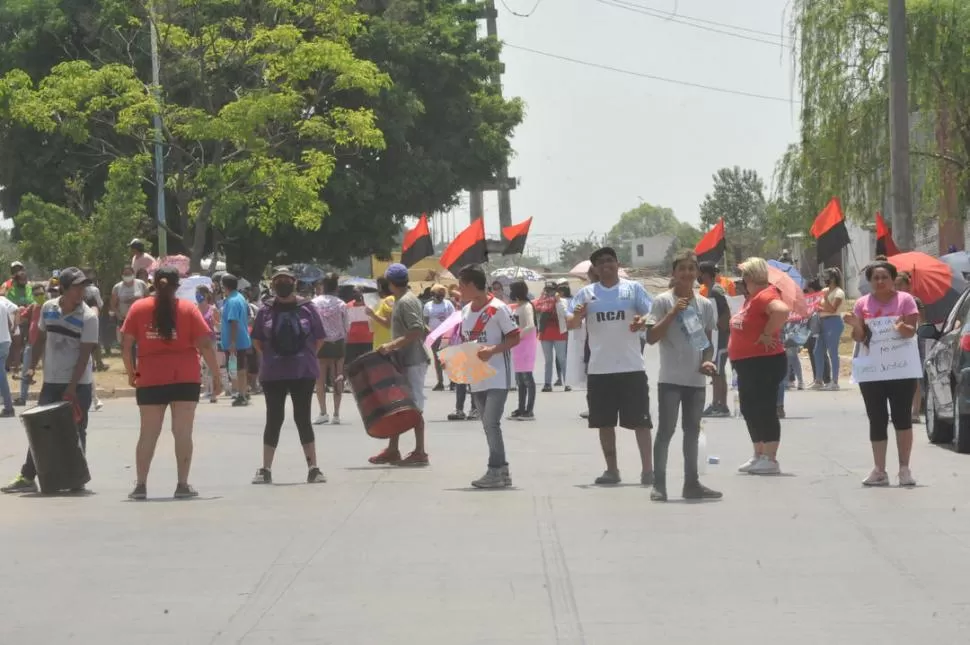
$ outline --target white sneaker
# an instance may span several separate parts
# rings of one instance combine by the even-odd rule
[[[813,391],[818,391],[823,390],[826,386],[822,383],[817,381],[812,383],[809,389]]]
[[[864,481],[863,479],[862,485],[866,487],[884,487],[889,486],[890,482],[888,474],[884,471],[880,471],[873,469]]]
[[[828,384],[823,386],[822,390],[825,391],[839,391],[840,387],[838,383],[836,383],[832,382]]]
[[[479,479],[472,481],[471,485],[476,488],[490,489],[501,488],[511,486],[511,480],[507,468],[489,468],[483,476]]]
[[[313,425],[322,425],[330,423],[330,418],[328,414],[321,414],[313,421]]]
[[[909,487],[916,486],[917,483],[910,470],[908,467],[902,467],[899,472],[898,477],[900,487]]]
[[[95,411],[99,411],[103,408],[103,404],[101,400],[100,399],[96,399],[94,405]]]
[[[331,418],[330,423],[332,425],[340,425],[341,421],[339,415],[335,415]]]
[[[775,475],[780,474],[780,467],[777,461],[762,454],[759,458],[756,463],[752,465],[748,472],[749,474],[756,475]]]
[[[759,455],[754,455],[750,458],[738,468],[738,472],[743,473],[749,473],[752,467],[757,463],[759,459]]]

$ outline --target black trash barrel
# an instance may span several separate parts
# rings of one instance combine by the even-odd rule
[[[91,479],[86,459],[80,445],[78,429],[74,417],[73,406],[70,402],[64,401],[30,408],[21,413],[21,419],[25,427],[31,452],[37,471],[37,479],[41,492],[48,494],[81,488]]]

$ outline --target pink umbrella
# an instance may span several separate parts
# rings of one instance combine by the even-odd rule
[[[151,268],[150,273],[154,274],[161,266],[171,266],[176,268],[179,272],[180,276],[184,277],[189,275],[190,258],[183,255],[170,255],[157,259]]]
[[[802,290],[788,274],[774,267],[769,265],[768,270],[769,283],[773,285],[780,291],[783,302],[798,316],[805,316],[808,312],[808,307]]]
[[[591,262],[588,260],[584,260],[572,268],[568,273],[571,275],[585,278],[591,266]],[[628,278],[629,276],[624,269],[620,268],[618,271],[618,276],[622,278]]]

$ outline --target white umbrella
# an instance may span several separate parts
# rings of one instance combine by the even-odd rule
[[[535,282],[544,280],[543,275],[531,269],[522,267],[513,267],[500,268],[491,273],[492,280],[507,281],[513,281],[520,280],[528,282]]]
[[[569,272],[570,275],[586,278],[590,268],[592,267],[590,260],[584,260],[572,268]],[[624,278],[629,278],[629,276],[623,268],[619,268],[618,273],[619,277]]]

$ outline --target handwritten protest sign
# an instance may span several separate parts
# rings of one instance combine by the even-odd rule
[[[889,316],[869,319],[865,322],[872,332],[869,348],[858,342],[852,361],[852,379],[854,383],[921,378],[923,370],[920,361],[916,337],[902,338],[894,327],[898,317]]]
[[[474,342],[470,342],[448,347],[439,352],[439,357],[444,364],[444,369],[450,381],[455,383],[474,384],[482,382],[496,374],[496,370],[487,363],[480,360],[477,356],[477,352],[481,345]]]

